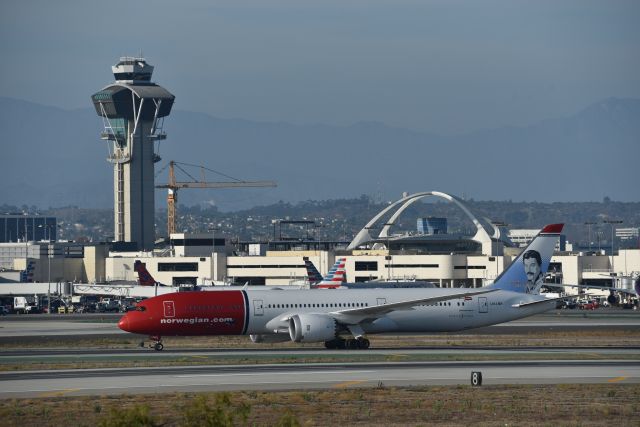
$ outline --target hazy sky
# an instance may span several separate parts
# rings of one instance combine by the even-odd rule
[[[640,1],[537,0],[533,1],[427,1],[382,0],[360,1],[268,1],[188,1],[3,0],[0,6],[0,95],[71,109],[91,107],[89,96],[113,80],[110,69],[120,56],[142,52],[155,68],[154,79],[176,95],[176,109],[206,112],[217,117],[300,123],[349,124],[363,120],[447,134],[508,125],[527,124],[541,119],[572,114],[586,106],[607,97],[640,97]]]

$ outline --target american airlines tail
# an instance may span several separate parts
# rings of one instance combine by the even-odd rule
[[[307,273],[309,284],[314,285],[322,281],[323,277],[322,276],[315,266],[309,259],[305,257],[304,262]]]
[[[511,264],[488,288],[500,289],[515,292],[533,294],[539,294],[539,293],[559,236],[563,228],[563,224],[551,224],[544,227],[539,233],[514,261]]]
[[[134,264],[134,271],[138,273],[138,277],[139,285],[144,286],[155,286],[156,284],[160,286],[164,286],[164,284],[157,282],[148,271],[146,268],[146,264],[141,262],[140,260],[136,260]]]
[[[315,287],[320,288],[333,288],[340,287],[346,280],[345,266],[346,258],[337,258],[335,263],[328,273]]]

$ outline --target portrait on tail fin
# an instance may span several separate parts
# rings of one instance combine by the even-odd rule
[[[543,228],[516,259],[498,276],[493,284],[488,287],[522,293],[533,294],[539,294],[557,242],[564,224],[550,224]]]
[[[535,250],[529,250],[523,253],[523,262],[525,273],[527,277],[527,282],[525,290],[525,293],[529,293],[538,294],[543,283],[542,264],[542,259],[540,253]]]

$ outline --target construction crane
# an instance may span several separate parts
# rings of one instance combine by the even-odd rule
[[[167,224],[168,238],[171,234],[176,232],[176,209],[178,201],[178,190],[185,188],[235,188],[258,187],[278,187],[274,181],[244,181],[202,166],[170,161],[168,165],[169,169],[169,176],[168,183],[156,185],[155,188],[164,188],[168,189],[167,204]],[[232,180],[227,182],[207,182],[205,176],[205,169]],[[202,178],[199,180],[195,178],[183,169],[180,165],[200,168]],[[190,177],[193,181],[176,181],[175,174],[175,168],[179,169],[185,174]],[[160,174],[167,166],[158,171]]]

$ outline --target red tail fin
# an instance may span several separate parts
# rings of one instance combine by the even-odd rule
[[[156,283],[155,279],[151,275],[146,268],[146,264],[141,262],[140,260],[136,260],[134,264],[134,269],[138,274],[138,281],[141,286],[154,286]]]

